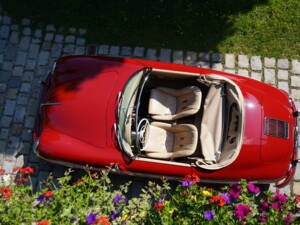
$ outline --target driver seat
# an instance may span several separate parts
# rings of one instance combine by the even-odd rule
[[[175,120],[184,117],[192,115],[197,113],[200,108],[202,95],[201,91],[198,87],[194,86],[190,86],[180,89],[172,89],[163,87],[159,87],[151,90],[148,111],[152,118],[156,120]]]
[[[144,137],[145,138],[143,148],[141,149],[147,156],[152,158],[167,159],[171,159],[175,158],[191,156],[196,150],[198,137],[198,133],[197,129],[194,125],[190,124],[180,124],[174,125],[165,123],[157,122],[153,122],[147,126]]]

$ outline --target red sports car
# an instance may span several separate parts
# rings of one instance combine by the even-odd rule
[[[39,156],[49,161],[71,166],[90,165],[96,167],[115,166],[118,172],[137,175],[152,176],[182,177],[195,172],[203,181],[216,182],[227,182],[243,178],[261,183],[277,181],[284,178],[282,185],[287,183],[294,174],[297,161],[297,119],[298,113],[291,97],[285,92],[261,82],[248,78],[213,70],[183,65],[135,59],[82,56],[61,57],[55,64],[52,71],[45,80],[34,135],[34,149]]]

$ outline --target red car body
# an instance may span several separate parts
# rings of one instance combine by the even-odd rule
[[[202,180],[220,182],[237,180],[242,178],[259,182],[273,182],[285,178],[284,183],[287,183],[294,173],[296,158],[297,113],[294,103],[285,92],[264,83],[248,78],[218,71],[183,65],[135,59],[80,56],[61,57],[57,62],[55,70],[48,76],[43,89],[41,100],[41,107],[35,130],[34,138],[36,142],[35,148],[39,156],[51,161],[65,164],[84,165],[88,164],[97,167],[102,167],[115,164],[122,172],[151,175],[161,175],[175,177],[181,177],[193,173],[197,174]],[[236,160],[227,167],[211,171],[188,166],[131,159],[119,149],[114,128],[116,121],[117,96],[122,91],[129,78],[135,73],[145,67],[175,71],[189,72],[204,75],[213,73],[226,77],[238,85],[244,97],[245,116],[244,133],[242,147]],[[288,139],[281,138],[264,135],[264,119],[267,117],[285,121],[289,124]]]

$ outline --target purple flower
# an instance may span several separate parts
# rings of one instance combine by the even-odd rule
[[[231,204],[231,200],[229,196],[225,193],[222,193],[221,196],[226,199],[226,204]]]
[[[98,215],[91,213],[86,217],[86,221],[89,225],[90,224],[96,223],[96,216]]]
[[[204,217],[205,219],[210,221],[210,220],[214,219],[214,215],[212,211],[211,210],[207,210],[206,212],[205,210]]]
[[[125,200],[121,197],[123,196],[117,195],[116,195],[113,200],[114,202],[114,203],[118,204],[120,201]]]
[[[188,187],[193,184],[193,181],[187,180],[186,181],[182,181],[182,186],[184,187]]]
[[[286,224],[290,224],[290,222],[291,222],[293,217],[292,214],[289,214],[289,215],[283,218],[283,220],[285,223]]]
[[[40,195],[37,199],[37,200],[39,203],[43,202],[44,198],[45,200],[45,195],[44,194]]]
[[[234,197],[232,198],[237,198],[239,197],[241,192],[242,192],[242,189],[238,183],[234,183],[231,187],[231,189],[229,191],[229,196]]]
[[[275,202],[271,204],[271,207],[276,208],[274,209],[280,210],[281,209],[281,205],[280,202]]]
[[[111,220],[115,220],[118,216],[120,214],[117,212],[115,213],[113,213],[111,217],[113,219]]]
[[[240,220],[244,220],[246,216],[250,214],[251,212],[251,210],[249,206],[241,204],[240,204],[238,205],[237,206],[237,210],[236,208],[235,213]]]
[[[71,220],[73,223],[77,221],[77,218],[76,217],[72,217]]]
[[[280,192],[277,188],[276,193],[272,198],[273,200],[277,200],[282,203],[282,202],[286,202],[287,201],[287,197],[284,193],[284,195],[280,194]]]
[[[253,183],[249,183],[248,185],[247,183],[247,188],[250,193],[258,194],[260,191],[259,187],[256,187]]]
[[[263,217],[259,218],[259,221],[262,223],[266,223],[267,222],[267,218]]]

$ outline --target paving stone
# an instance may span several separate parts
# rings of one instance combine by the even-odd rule
[[[298,181],[300,180],[300,167],[296,167],[295,176],[294,174],[294,179]],[[300,186],[298,187],[300,188]],[[300,189],[299,190],[300,193]]]
[[[32,41],[32,44],[41,44],[41,40],[37,38],[33,38],[35,39],[32,39],[31,43]]]
[[[15,64],[17,65],[24,66],[25,66],[27,54],[28,53],[24,52],[19,51],[18,53],[17,51],[16,60]]]
[[[17,104],[22,105],[27,105],[29,99],[28,94],[20,93],[18,96],[17,100]]]
[[[29,27],[24,27],[23,31],[23,35],[27,36],[31,35],[31,28]]]
[[[153,60],[155,60],[153,61],[157,60],[156,51],[156,49],[149,48],[148,50],[147,48],[146,55],[146,59]]]
[[[120,47],[118,46],[111,46],[109,51],[109,55],[115,57],[119,56]]]
[[[300,90],[295,89],[291,89],[291,93],[293,98],[297,100],[300,100]]]
[[[235,68],[235,55],[233,54],[225,54],[225,67],[228,68]]]
[[[69,30],[69,32],[73,34],[76,33],[76,28],[72,27],[70,27]]]
[[[45,37],[44,38],[45,41],[52,41],[54,37],[54,34],[52,33],[46,33]]]
[[[31,37],[27,36],[23,37],[22,37],[20,42],[19,45],[19,49],[25,51],[27,51],[29,47],[31,39]]]
[[[12,72],[10,71],[0,71],[0,82],[7,82],[10,78],[12,74]]]
[[[9,61],[4,61],[2,65],[2,69],[5,71],[9,71],[11,74],[12,66],[13,68],[13,63]]]
[[[13,172],[14,167],[15,163],[14,161],[4,161],[3,166],[3,170],[4,168],[6,172],[9,173]]]
[[[12,117],[8,116],[2,116],[0,122],[0,126],[3,127],[9,127],[12,120]]]
[[[0,154],[3,154],[4,153],[7,146],[7,142],[5,141],[0,141]]]
[[[79,29],[79,34],[81,35],[85,35],[87,32],[87,30],[82,28]]]
[[[19,31],[19,26],[16,24],[14,24],[10,26],[11,30],[14,31]]]
[[[195,64],[197,62],[198,56],[197,58],[197,53],[192,51],[187,51],[186,56],[184,62],[184,64],[191,65]]]
[[[15,31],[13,31],[13,33],[12,31],[9,39],[9,42],[13,44],[18,44],[19,40],[19,33]]]
[[[24,67],[22,66],[15,66],[12,73],[13,76],[18,76],[19,77],[23,75]]]
[[[86,41],[85,38],[77,38],[76,41],[76,45],[81,45],[81,46],[85,45]]]
[[[21,84],[21,82],[20,78],[16,77],[17,78],[10,79],[8,83],[8,87],[11,88],[19,88]]]
[[[22,81],[29,82],[31,82],[32,81],[34,77],[34,73],[31,71],[25,71],[23,77],[22,76]]]
[[[222,59],[222,54],[220,53],[214,53],[211,55],[212,61],[212,62],[216,63],[220,63]]]
[[[38,44],[30,44],[30,47],[28,53],[28,58],[33,59],[35,59],[38,55],[40,47]]]
[[[291,76],[291,86],[298,87],[300,87],[300,76]]]
[[[2,25],[0,28],[0,38],[7,39],[9,36],[10,30],[9,26],[5,25]]]
[[[35,116],[38,108],[38,101],[34,100],[35,99],[30,99],[27,106],[27,115],[31,115]]]
[[[9,129],[5,128],[1,128],[0,135],[0,139],[4,139],[4,140],[8,139],[9,133]]]
[[[10,44],[6,46],[5,54],[4,56],[7,61],[14,61],[16,57],[18,49],[17,46]]]
[[[25,127],[28,128],[33,128],[34,127],[35,119],[34,117],[30,116],[28,116],[25,120]]]
[[[14,118],[14,122],[19,123],[23,122],[25,116],[26,108],[23,106],[17,106],[16,109]]]
[[[291,187],[292,186],[288,185],[280,188],[278,188],[280,191],[280,193],[285,194],[289,196],[291,195]]]
[[[2,17],[2,23],[8,25],[12,24],[11,23],[11,17],[6,15]]]
[[[0,64],[2,64],[4,60],[4,55],[1,54],[0,57]]]
[[[4,83],[0,83],[0,93],[3,92],[5,92],[7,85]]]
[[[235,74],[235,70],[233,69],[224,69],[224,72],[232,74]]]
[[[11,129],[11,135],[16,136],[20,137],[18,136],[20,136],[22,132],[23,124],[19,124],[13,123],[11,126],[10,131]]]
[[[276,59],[275,58],[271,58],[265,57],[264,60],[264,66],[267,67],[271,68],[275,67]]]
[[[9,139],[8,144],[8,148],[13,149],[18,148],[20,145],[20,138],[15,136],[11,136]]]
[[[121,55],[124,56],[131,56],[131,47],[129,47],[125,46],[121,48]]]
[[[62,43],[63,42],[64,36],[60,34],[56,34],[55,36],[55,40],[54,41],[58,43]]]
[[[144,48],[142,47],[135,47],[134,49],[133,56],[136,57],[144,57]]]
[[[74,43],[75,41],[75,36],[73,35],[67,35],[65,39],[65,42],[68,43]]]
[[[262,70],[262,64],[261,57],[259,56],[252,56],[250,60],[251,68],[253,70]]]
[[[278,88],[283,90],[287,92],[288,94],[289,92],[289,88],[288,81],[279,81],[278,84]]]
[[[264,69],[264,81],[269,84],[274,85],[276,84],[275,70],[273,69]]]
[[[26,65],[25,66],[25,70],[34,70],[36,65],[36,60],[28,59]]]
[[[160,55],[159,60],[163,62],[171,62],[171,53],[172,53],[171,49],[161,48],[160,51]]]
[[[210,61],[210,53],[206,52],[200,52],[198,56],[199,56],[199,60],[201,61],[208,62]]]
[[[238,55],[238,66],[241,67],[249,67],[249,60],[248,56],[244,55]]]
[[[249,77],[249,73],[248,70],[244,69],[238,69],[238,75],[244,76],[245,77]]]
[[[24,142],[22,145],[21,149],[21,153],[25,155],[28,155],[30,153],[31,149],[31,147],[32,147],[30,143]]]
[[[5,51],[7,43],[7,40],[0,40],[0,53]]]
[[[31,89],[31,84],[29,83],[23,83],[21,86],[21,87],[20,91],[25,93],[29,93]]]
[[[26,26],[30,25],[31,22],[30,19],[26,18],[24,18],[21,20],[21,24],[24,26]]]
[[[47,41],[45,41],[42,43],[41,50],[48,51],[50,51],[51,47],[52,47],[52,43]]]
[[[9,116],[13,115],[14,113],[15,108],[16,104],[16,101],[8,100],[7,100],[5,105],[3,114]]]
[[[278,78],[278,79],[283,80],[288,80],[289,78],[289,74],[287,70],[278,70],[277,74]]]
[[[277,67],[281,69],[288,69],[289,67],[289,60],[287,59],[278,59],[277,62]]]
[[[73,54],[78,55],[85,55],[85,47],[81,46],[75,48],[75,53]]]
[[[73,44],[68,44],[64,46],[63,51],[65,53],[70,54],[70,55],[74,53],[75,49],[75,45]]]
[[[42,30],[41,29],[37,29],[36,31],[35,29],[34,36],[34,37],[39,38],[43,37],[42,36]]]
[[[109,53],[109,46],[107,45],[100,45],[98,48],[98,55],[108,55]]]
[[[222,71],[223,71],[223,67],[222,63],[212,63],[211,69],[212,68],[213,70]]]
[[[198,61],[195,63],[189,64],[195,66],[202,68],[208,69],[212,67],[211,66],[209,62],[202,61]]]
[[[52,24],[50,24],[46,26],[46,30],[49,31],[55,32],[56,30],[55,26]]]
[[[179,64],[183,64],[183,51],[175,50],[177,51],[173,51],[173,63]]]
[[[17,98],[18,88],[9,88],[7,91],[6,95],[7,99],[10,99],[15,100]]]
[[[32,137],[32,130],[30,129],[23,129],[22,134],[22,140],[25,141],[31,141]]]
[[[51,57],[57,58],[60,57],[62,50],[62,44],[53,44],[51,51]]]
[[[48,64],[49,56],[49,52],[45,51],[41,51],[39,54],[38,59],[38,65],[46,65]]]
[[[292,73],[296,74],[300,74],[300,61],[296,60],[292,60]]]

